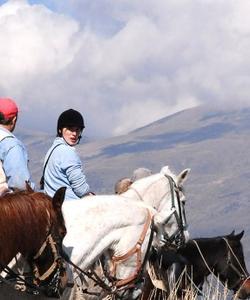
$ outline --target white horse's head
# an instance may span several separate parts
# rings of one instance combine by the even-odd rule
[[[166,166],[161,169],[160,173],[155,174],[139,180],[133,183],[129,188],[128,195],[133,192],[135,192],[138,198],[147,204],[153,207],[157,212],[154,217],[154,221],[160,237],[166,242],[171,244],[175,242],[178,246],[182,242],[187,241],[189,236],[188,234],[185,213],[185,198],[183,184],[186,179],[190,169],[186,169],[176,176],[170,170],[168,166]]]
[[[187,178],[187,176],[191,169],[184,169],[179,175],[175,176],[170,170],[168,166],[162,168],[160,173],[169,181],[169,192],[166,196],[163,203],[160,211],[156,214],[154,219],[156,226],[162,230],[161,236],[163,241],[170,244],[174,243],[178,246],[185,242],[189,239],[189,234],[187,230],[187,224],[185,210],[185,205],[186,197],[185,199],[183,184]],[[171,207],[169,211],[169,209],[169,205],[171,201]]]

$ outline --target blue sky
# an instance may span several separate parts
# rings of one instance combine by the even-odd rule
[[[14,0],[0,1],[0,42],[2,46],[0,50],[0,95],[14,98],[20,106],[21,112],[19,120],[20,126],[30,129],[36,129],[54,132],[57,118],[62,111],[71,107],[82,111],[86,124],[86,135],[103,137],[123,134],[183,109],[206,103],[216,106],[248,106],[250,91],[250,21],[249,17],[250,5],[249,1],[219,0],[146,0],[142,1],[128,0],[61,0],[39,1]]]

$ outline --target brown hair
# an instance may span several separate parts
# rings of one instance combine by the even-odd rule
[[[116,194],[120,194],[126,192],[131,184],[132,184],[132,181],[128,178],[124,177],[126,178],[123,178],[117,181],[115,185],[115,192]]]

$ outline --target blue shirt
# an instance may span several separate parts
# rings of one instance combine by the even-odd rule
[[[16,188],[24,190],[26,189],[26,185],[25,181],[28,181],[32,188],[34,189],[35,186],[33,182],[31,182],[31,178],[30,173],[28,167],[28,156],[27,151],[23,143],[19,140],[10,132],[7,129],[0,126],[0,133],[1,137],[0,144],[0,159],[2,162],[7,182],[9,188]]]
[[[74,147],[68,145],[62,137],[57,137],[54,141],[51,147],[48,151],[45,157],[44,166],[53,148],[57,146],[53,151],[48,161],[44,174],[44,189],[45,193],[52,197],[55,193],[60,187],[66,187],[65,200],[79,199],[89,192],[89,186],[86,180],[86,177],[83,170],[81,161],[79,156],[76,152]]]

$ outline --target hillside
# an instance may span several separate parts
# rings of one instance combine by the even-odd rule
[[[198,107],[180,112],[138,129],[126,135],[93,142],[85,142],[77,147],[85,166],[88,180],[93,190],[97,193],[112,193],[114,184],[119,178],[130,175],[135,168],[143,166],[158,172],[163,165],[169,165],[176,173],[187,167],[192,169],[186,184],[187,207],[186,208],[192,237],[205,236],[212,236],[230,233],[234,229],[238,232],[244,229],[245,233],[243,240],[246,258],[250,270],[250,230],[249,226],[250,198],[249,184],[250,180],[250,160],[249,156],[250,140],[250,108],[235,110],[216,110],[206,107]],[[22,137],[30,153],[31,162],[30,167],[37,182],[41,173],[43,156],[51,143],[53,137],[46,135],[38,134],[34,136],[28,134]]]

